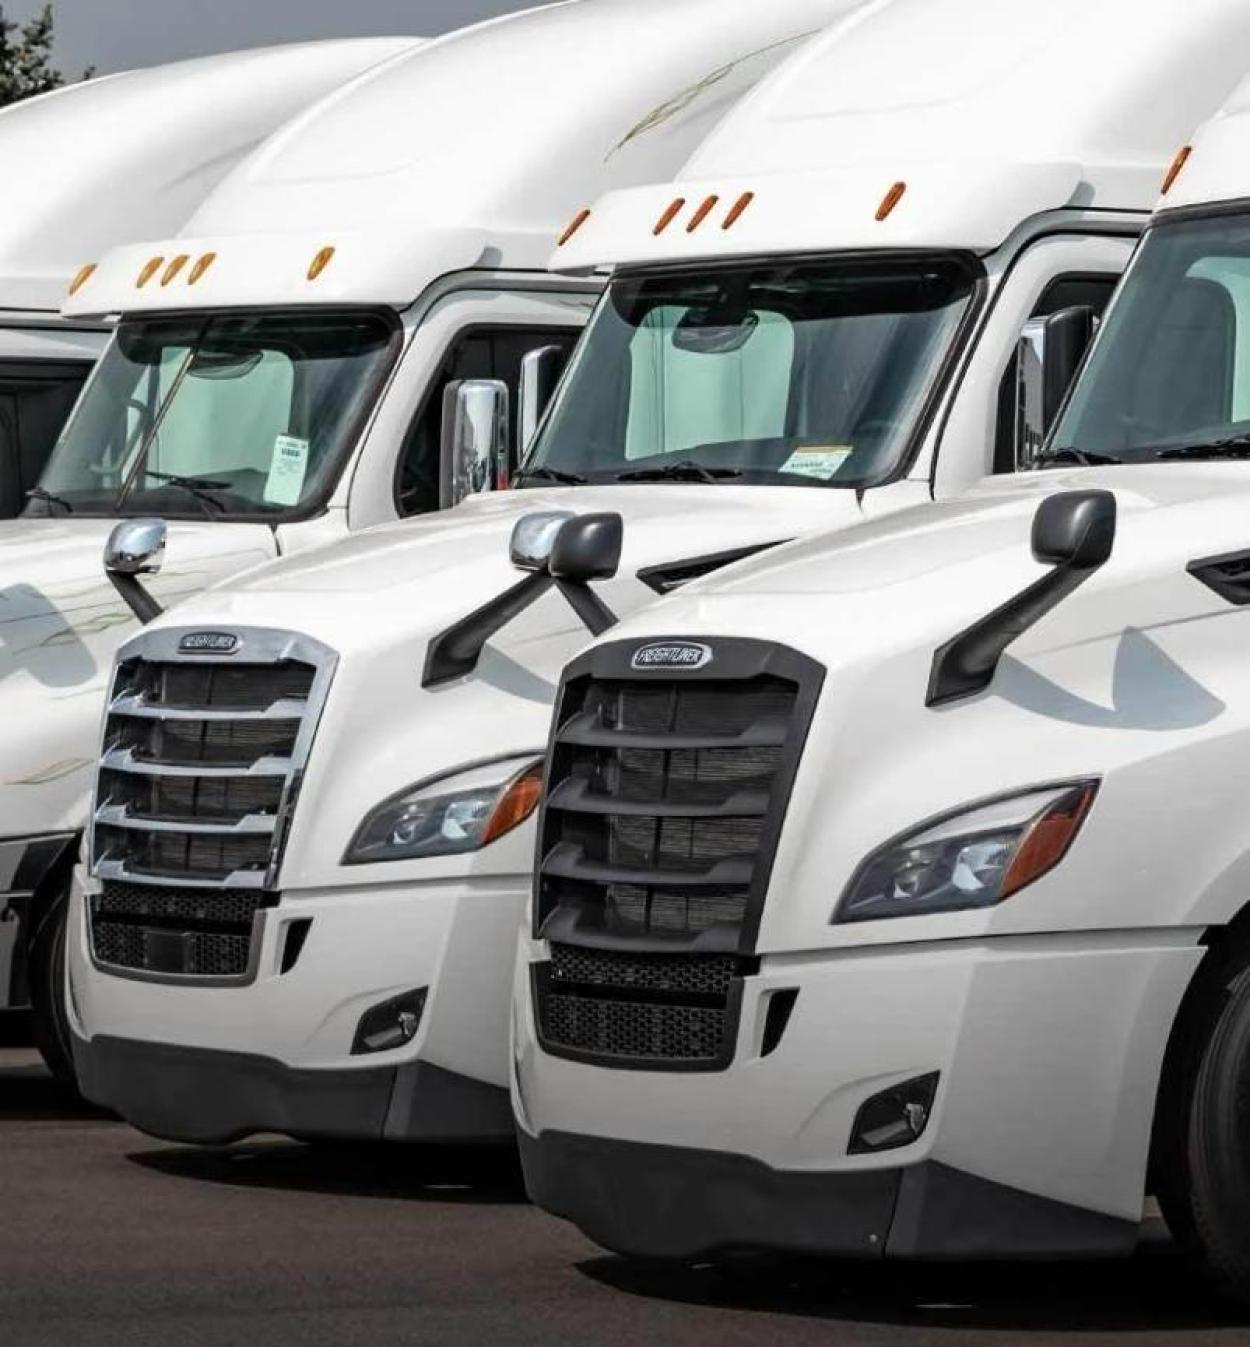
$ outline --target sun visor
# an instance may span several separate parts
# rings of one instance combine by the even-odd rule
[[[607,267],[738,256],[892,248],[956,248],[989,251],[1000,245],[1024,218],[1072,204],[1082,183],[1082,170],[1076,163],[1011,163],[955,161],[878,167],[850,166],[818,172],[668,183],[610,193],[574,221],[548,264],[553,271],[584,273]]]

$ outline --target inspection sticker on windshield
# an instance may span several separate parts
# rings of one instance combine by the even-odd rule
[[[308,462],[309,444],[307,440],[289,435],[281,434],[276,437],[270,470],[264,491],[264,500],[268,503],[290,507],[298,504],[303,491]]]
[[[822,480],[829,480],[837,473],[854,451],[851,445],[811,445],[799,447],[780,467],[780,472],[810,477]]]

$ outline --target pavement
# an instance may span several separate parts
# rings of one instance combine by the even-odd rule
[[[650,1347],[654,1344],[855,1347],[1086,1347],[1090,1344],[1250,1345],[1250,1312],[1222,1310],[1190,1276],[1160,1229],[1149,1231],[1142,1251],[1131,1262],[1031,1266],[902,1268],[765,1257],[680,1267],[643,1264],[606,1255],[568,1226],[527,1206],[512,1157],[499,1153],[306,1147],[274,1138],[215,1152],[174,1146],[144,1137],[115,1120],[62,1104],[30,1053],[0,1049],[0,1347],[175,1347],[434,1344],[473,1347]]]

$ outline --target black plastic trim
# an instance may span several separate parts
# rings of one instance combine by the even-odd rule
[[[471,674],[476,667],[482,649],[492,636],[530,607],[556,583],[545,571],[530,574],[433,638],[429,644],[422,677],[422,686],[426,688],[437,686]]]
[[[1250,604],[1250,550],[1241,550],[1236,552],[1198,559],[1189,563],[1186,568],[1187,573],[1231,604],[1238,607]],[[1242,582],[1231,581],[1220,575],[1220,568],[1236,562],[1245,563],[1246,571]]]
[[[636,573],[636,579],[661,596],[672,593],[686,584],[714,573],[737,562],[783,546],[792,538],[773,541],[641,568]]]

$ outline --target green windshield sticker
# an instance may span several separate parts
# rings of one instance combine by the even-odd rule
[[[831,480],[854,452],[853,447],[844,445],[813,445],[799,447],[780,467],[780,472],[815,478],[821,480]]]
[[[291,508],[298,504],[302,494],[307,470],[309,447],[308,440],[284,434],[276,436],[269,474],[264,491],[264,500],[268,503]]]

